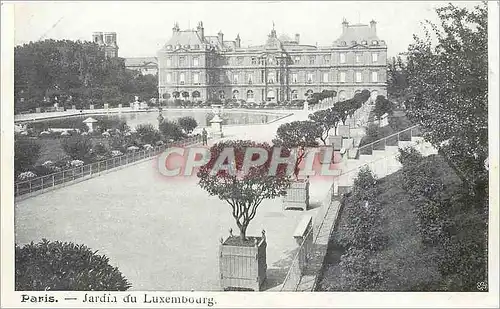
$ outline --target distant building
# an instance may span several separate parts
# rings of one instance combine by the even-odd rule
[[[139,72],[143,75],[156,75],[158,71],[158,62],[156,57],[133,57],[131,58],[125,58],[125,65],[127,69],[134,70]]]
[[[277,35],[274,25],[264,45],[256,46],[242,47],[239,34],[234,40],[226,40],[221,30],[216,36],[205,35],[203,23],[199,22],[197,29],[181,31],[177,22],[173,27],[172,36],[158,53],[159,98],[183,98],[192,100],[231,99],[243,99],[249,102],[279,102],[307,98],[311,93],[326,90],[335,90],[338,94],[338,99],[346,99],[365,89],[370,90],[374,98],[379,94],[386,95],[386,69],[387,47],[384,41],[379,39],[376,33],[376,22],[372,21],[369,25],[350,25],[344,20],[342,35],[329,46],[321,46],[301,44],[299,33],[292,38],[286,35]]]
[[[113,58],[118,57],[118,55],[117,36],[115,32],[94,32],[92,36],[93,40],[93,42],[97,44],[103,48],[105,52],[105,56],[108,57]]]

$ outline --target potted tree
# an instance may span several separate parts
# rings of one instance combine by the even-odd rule
[[[325,146],[333,146],[334,150],[340,150],[335,147],[340,143],[334,139],[330,138],[330,133],[331,129],[334,129],[334,134],[336,138],[337,132],[337,128],[339,124],[340,120],[340,113],[337,107],[332,107],[325,110],[320,110],[314,113],[309,115],[309,119],[322,127],[323,131],[320,137],[321,140]],[[322,153],[324,154],[320,156],[320,163],[326,163],[331,162],[331,158],[327,158],[324,156],[325,152]],[[341,143],[341,137],[340,140]]]
[[[294,163],[294,179],[291,183],[284,198],[284,209],[294,209],[298,208],[303,210],[307,210],[309,203],[309,182],[308,178],[299,178],[299,167],[305,157],[306,157],[308,148],[313,147],[318,147],[319,144],[317,140],[321,137],[323,130],[319,124],[312,121],[293,121],[295,122],[286,123],[280,126],[277,131],[277,136],[273,141],[274,145],[288,150],[289,154],[293,150],[297,150],[296,159]]]
[[[270,199],[284,195],[290,183],[290,175],[287,175],[285,167],[278,166],[276,172],[270,172],[273,147],[266,143],[258,143],[251,141],[239,140],[237,141],[222,141],[212,146],[210,150],[210,160],[198,170],[199,185],[211,195],[217,196],[231,206],[232,213],[239,231],[239,235],[233,235],[231,230],[229,237],[221,240],[220,251],[220,277],[222,290],[237,290],[248,289],[259,291],[266,277],[267,266],[266,261],[266,250],[267,244],[264,231],[261,236],[247,236],[246,232],[249,224],[255,217],[258,208],[264,199]],[[245,164],[249,157],[253,163],[262,160],[260,165],[252,166]],[[259,149],[260,153],[254,150]]]

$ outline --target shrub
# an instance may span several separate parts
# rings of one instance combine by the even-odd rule
[[[338,241],[344,247],[373,251],[382,249],[385,246],[386,240],[381,231],[382,226],[381,209],[381,205],[378,199],[379,190],[376,185],[377,181],[371,171],[367,168],[362,168],[354,182],[352,193],[343,202],[345,206],[343,215],[346,219],[345,222],[337,235]]]
[[[128,128],[128,126],[124,120],[116,118],[117,117],[97,117],[98,122],[97,123],[98,127],[98,131],[101,133],[105,132],[109,130],[115,130],[117,129],[123,132]]]
[[[30,139],[24,138],[15,139],[14,146],[14,164],[15,172],[18,173],[25,171],[32,167],[36,162],[40,155],[41,146],[36,142]]]
[[[109,155],[109,151],[107,147],[102,143],[96,143],[92,149],[92,153],[96,156],[105,157]]]
[[[50,242],[45,239],[38,243],[33,243],[22,246],[15,245],[15,290],[20,291],[44,291],[48,290],[61,291],[124,291],[129,289],[131,285],[118,269],[109,264],[109,258],[94,251],[83,245],[77,245],[72,243]]]
[[[141,143],[146,144],[153,144],[160,140],[161,140],[161,136],[158,130],[153,125],[148,123],[149,124],[141,124],[136,127],[136,132]]]
[[[92,145],[91,139],[85,136],[74,136],[65,139],[61,141],[61,145],[64,151],[67,155],[73,159],[82,160],[88,160],[90,156],[90,152]]]
[[[20,181],[23,181],[31,179],[37,177],[37,174],[34,173],[30,171],[26,171],[28,172],[23,172],[19,174],[17,179]]]
[[[178,119],[178,123],[181,127],[187,133],[191,133],[198,125],[197,121],[192,117],[190,116],[186,116]]]
[[[165,140],[179,140],[185,137],[185,135],[182,130],[182,129],[176,122],[168,121],[164,121],[160,124],[159,128],[162,135]]]

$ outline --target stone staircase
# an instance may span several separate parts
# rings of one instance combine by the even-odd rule
[[[354,147],[346,151],[341,164],[342,173],[336,185],[349,187],[353,185],[354,180],[357,176],[357,172],[364,166],[368,166],[373,173],[379,178],[384,177],[395,172],[402,167],[397,158],[399,148],[413,147],[425,156],[437,153],[437,151],[430,143],[426,142],[420,134],[418,125],[416,125],[373,142],[359,147]]]

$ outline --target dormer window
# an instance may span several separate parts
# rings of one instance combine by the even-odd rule
[[[172,45],[168,45],[166,46],[167,50],[171,50],[172,49]]]
[[[356,45],[357,43],[358,42],[354,40],[350,43],[353,45]]]
[[[198,49],[201,47],[197,44],[195,44],[194,47],[194,49]]]
[[[346,42],[345,41],[341,41],[341,46],[346,46]]]
[[[362,41],[362,45],[367,45],[367,41]]]
[[[179,43],[176,47],[176,49],[180,49],[181,47],[181,45]]]
[[[184,45],[185,50],[186,49],[189,49],[190,47],[190,45]]]
[[[372,43],[372,45],[377,45],[380,43],[376,40],[373,40]]]

